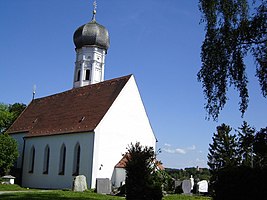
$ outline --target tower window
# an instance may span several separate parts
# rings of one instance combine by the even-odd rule
[[[85,80],[89,80],[90,74],[90,70],[88,69],[87,68],[86,73]]]
[[[60,154],[60,158],[59,169],[59,175],[64,175],[65,169],[66,152],[66,148],[64,144],[61,146]]]
[[[77,74],[76,81],[80,81],[80,70],[78,70]]]
[[[79,175],[80,161],[80,147],[79,143],[77,143],[74,150],[74,157],[73,170],[73,174],[71,175],[75,176]]]
[[[35,154],[35,149],[33,145],[30,152],[29,170],[29,173],[33,173],[34,172],[34,168]]]
[[[45,149],[44,156],[43,172],[43,174],[48,174],[49,167],[49,163],[50,151],[48,144]]]

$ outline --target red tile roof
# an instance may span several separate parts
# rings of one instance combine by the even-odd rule
[[[115,168],[125,168],[128,161],[130,155],[128,154],[130,153],[125,153],[127,154],[124,154],[122,158],[115,166]],[[165,169],[160,161],[156,160],[154,160],[155,166],[156,164],[156,169],[159,170],[165,170]]]
[[[26,132],[28,137],[53,135],[80,132],[84,132],[93,131],[99,123],[106,113],[131,76],[131,75],[126,76],[110,80],[95,84],[73,89],[53,95],[33,100],[7,131],[9,133],[17,133]]]

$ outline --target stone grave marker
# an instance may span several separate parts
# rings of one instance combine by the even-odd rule
[[[110,194],[111,192],[111,181],[107,178],[97,178],[96,181],[96,189],[97,193],[104,194]]]
[[[182,189],[184,194],[191,194],[191,180],[183,180],[182,185]]]
[[[198,192],[205,193],[209,192],[208,191],[208,182],[205,180],[201,180],[203,181],[200,181],[197,183],[198,187]]]
[[[87,190],[87,186],[86,177],[83,175],[78,175],[80,176],[76,176],[74,179],[73,184],[73,191],[82,192],[86,190]]]

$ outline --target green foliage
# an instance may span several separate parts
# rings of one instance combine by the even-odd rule
[[[9,135],[5,134],[0,134],[0,175],[4,175],[8,173],[16,160],[18,156],[17,142],[11,137]]]
[[[237,166],[239,162],[239,158],[238,154],[237,149],[236,135],[231,135],[230,133],[232,129],[228,125],[222,124],[222,125],[217,127],[217,133],[214,133],[214,136],[212,137],[213,143],[208,146],[210,146],[209,150],[208,159],[208,166],[210,167],[211,173],[215,173],[220,169],[226,167]]]
[[[191,168],[180,169],[176,169],[166,168],[165,170],[171,177],[177,180],[182,180],[189,179],[191,175],[193,176],[195,180],[210,180],[210,173],[209,169],[205,168],[197,168],[193,167]]]
[[[231,128],[223,124],[217,127],[217,134],[214,133],[213,142],[210,146],[208,158],[208,164],[210,167],[212,177],[211,178],[211,187],[212,194],[215,200],[228,199],[234,199],[237,197],[241,199],[259,199],[257,195],[265,192],[265,196],[267,195],[264,187],[262,186],[267,177],[267,127],[260,130],[254,136],[255,129],[250,127],[245,121],[239,129],[238,135],[231,134],[230,136]],[[256,193],[254,197],[250,195]]]
[[[259,132],[257,132],[255,136],[253,148],[254,154],[254,163],[255,167],[261,168],[265,168],[267,171],[267,126],[266,128],[262,128]]]
[[[259,168],[252,168],[244,166],[240,166],[238,167],[224,168],[220,170],[217,175],[217,180],[214,185],[214,189],[216,192],[213,198],[215,200],[222,200],[251,199],[263,199],[267,196],[267,192],[265,183],[267,178],[267,171]]]
[[[238,152],[241,157],[241,165],[246,166],[253,166],[253,146],[255,131],[256,131],[255,128],[251,128],[244,120],[243,124],[239,128],[240,131],[238,131]]]
[[[220,112],[226,103],[227,99],[227,91],[229,86],[233,85],[239,93],[240,98],[239,109],[243,116],[248,106],[249,96],[247,87],[248,79],[246,73],[246,66],[244,62],[245,56],[249,53],[254,57],[256,65],[256,72],[263,96],[267,97],[267,36],[267,0],[261,0],[250,1],[246,0],[233,0],[229,1],[221,0],[199,0],[199,8],[202,15],[202,21],[206,26],[205,28],[206,32],[205,39],[202,45],[201,54],[202,65],[198,75],[198,80],[202,82],[205,97],[207,101],[205,108],[208,114],[208,118],[217,119]]]
[[[7,104],[0,103],[0,133],[2,133],[6,131],[12,124],[17,118],[20,114],[26,107],[26,105],[21,103],[15,103],[11,105],[7,105]]]
[[[131,144],[128,149],[126,156],[127,160],[125,170],[126,168],[126,200],[158,200],[162,199],[162,194],[161,185],[162,187],[161,177],[159,177],[156,171],[155,160],[155,155],[154,151],[152,147],[144,147],[139,144],[141,143],[136,143],[135,145]]]

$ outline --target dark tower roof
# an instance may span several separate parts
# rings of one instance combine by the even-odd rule
[[[109,34],[106,28],[103,26],[97,23],[95,19],[95,17],[94,15],[92,21],[88,23],[83,25],[77,29],[74,33],[73,38],[75,46],[79,49],[80,48],[84,46],[96,46],[103,49],[108,50],[110,43]]]

